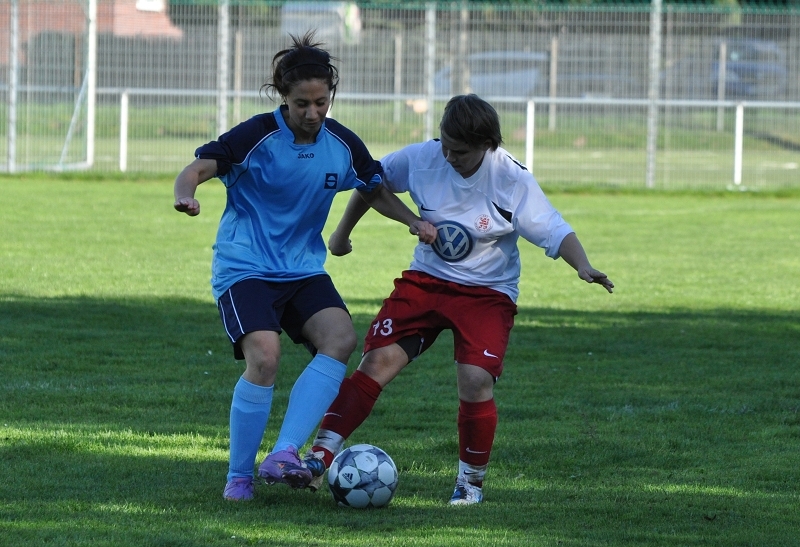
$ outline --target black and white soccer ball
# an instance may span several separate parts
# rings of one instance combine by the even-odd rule
[[[395,464],[389,455],[378,447],[368,444],[358,444],[345,449],[335,457],[328,471],[328,483],[334,499],[339,506],[357,508],[383,507],[387,505],[393,497],[398,484],[398,472]]]

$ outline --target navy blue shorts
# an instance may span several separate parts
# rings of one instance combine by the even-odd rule
[[[244,357],[239,341],[244,334],[256,331],[271,331],[280,333],[284,330],[294,343],[305,345],[313,355],[316,351],[312,344],[302,336],[302,329],[306,322],[316,313],[326,308],[341,308],[348,311],[342,299],[328,275],[323,274],[296,281],[278,283],[250,278],[236,283],[219,298],[217,305],[226,332],[233,346],[235,358],[241,361]]]

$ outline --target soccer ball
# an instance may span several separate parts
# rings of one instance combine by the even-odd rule
[[[398,482],[398,472],[395,464],[388,454],[378,447],[367,444],[359,444],[350,447],[339,453],[333,461],[328,471],[328,483],[334,499],[339,506],[357,508],[382,507],[388,504],[394,495]]]

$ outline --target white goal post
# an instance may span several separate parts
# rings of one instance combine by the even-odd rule
[[[94,164],[95,129],[96,125],[97,41],[97,0],[80,0],[85,17],[84,33],[78,43],[83,43],[82,55],[85,59],[80,77],[80,87],[76,90],[67,90],[54,86],[20,86],[20,45],[21,37],[19,0],[11,0],[9,13],[8,60],[6,159],[5,170],[10,173],[33,170],[43,170],[60,171],[90,169]],[[58,157],[41,158],[37,156],[31,160],[21,161],[18,155],[19,118],[18,113],[20,93],[26,93],[31,96],[61,95],[71,92],[75,94],[70,122],[64,135],[50,135],[50,137],[63,138]],[[80,158],[70,157],[70,151],[74,151],[73,144],[80,139],[84,139]]]

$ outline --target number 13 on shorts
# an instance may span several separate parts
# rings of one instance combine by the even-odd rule
[[[393,332],[392,319],[388,318],[387,319],[379,320],[375,322],[372,326],[372,336],[375,336],[379,334],[383,336],[390,336]]]

